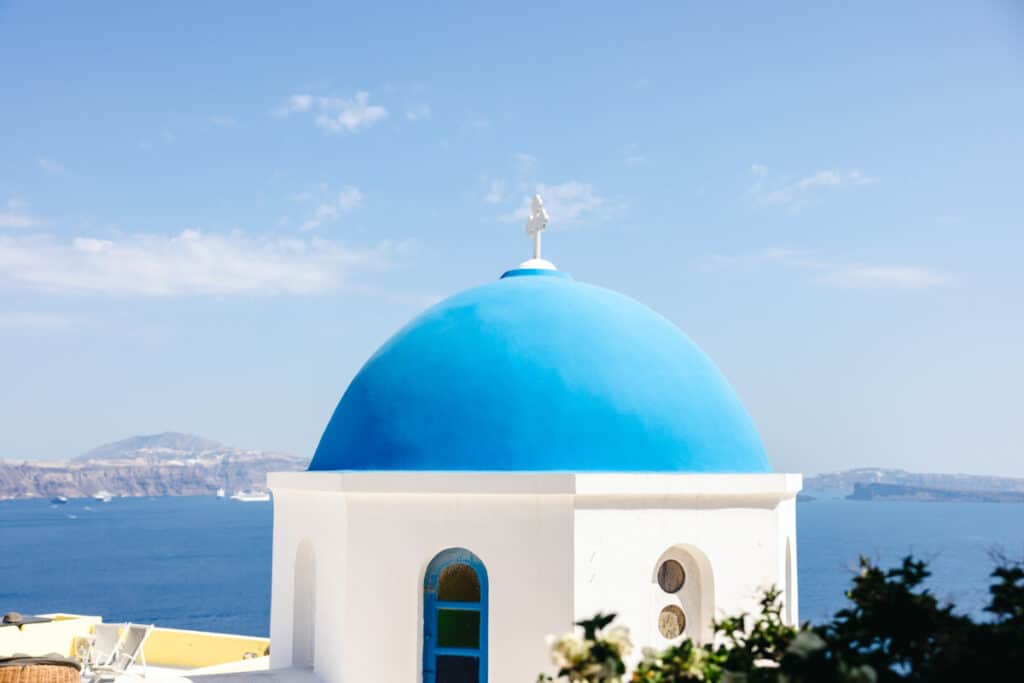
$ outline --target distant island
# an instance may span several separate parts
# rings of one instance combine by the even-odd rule
[[[266,489],[266,473],[274,471],[297,471],[307,468],[309,459],[283,453],[238,449],[198,436],[174,432],[133,437],[97,447],[68,461],[0,461],[0,499],[41,498],[84,498],[106,493],[115,496],[169,496],[214,495],[220,488],[229,494],[241,491],[262,491]],[[828,499],[903,501],[990,502],[1024,502],[1024,479],[978,475],[914,473],[896,469],[858,468],[839,472],[806,476],[798,501],[807,502]]]
[[[902,470],[877,468],[860,468],[840,472],[808,476],[805,480],[801,500],[808,502],[824,498],[844,498],[850,500],[875,500],[929,502],[1007,502],[1024,503],[1024,479],[978,475],[913,473]]]
[[[0,461],[0,499],[43,498],[84,498],[104,493],[126,497],[213,495],[221,488],[228,493],[266,489],[266,474],[271,471],[303,470],[308,464],[308,459],[287,454],[233,448],[203,437],[173,432],[133,437],[98,447],[68,461]]]
[[[856,483],[853,493],[846,497],[850,500],[890,500],[932,502],[936,501],[949,502],[1009,502],[1024,503],[1024,492],[1010,491],[996,491],[988,492],[955,490],[908,486],[896,484],[886,484],[874,483],[866,484]]]

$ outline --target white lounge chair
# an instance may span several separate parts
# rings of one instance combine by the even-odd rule
[[[120,624],[98,623],[93,626],[93,636],[90,643],[87,655],[83,663],[86,671],[97,668],[109,667],[121,643]]]
[[[145,676],[145,661],[143,649],[146,640],[154,627],[150,625],[125,624],[113,652],[106,663],[90,667],[87,677],[83,674],[83,681],[114,681],[123,674],[134,664],[141,662],[143,669],[143,676]]]

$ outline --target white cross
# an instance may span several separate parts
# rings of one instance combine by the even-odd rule
[[[534,242],[534,250],[533,259],[537,260],[541,260],[541,232],[546,228],[549,217],[543,205],[543,201],[539,194],[536,194],[533,199],[530,214],[526,223],[526,234],[533,236]]]

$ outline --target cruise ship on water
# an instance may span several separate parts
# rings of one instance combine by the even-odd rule
[[[271,497],[269,492],[240,491],[231,496],[231,500],[242,502],[270,502]]]

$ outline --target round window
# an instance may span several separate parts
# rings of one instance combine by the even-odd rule
[[[662,609],[659,615],[658,626],[659,630],[663,637],[670,640],[675,639],[682,635],[685,629],[686,622],[686,618],[684,613],[680,607],[676,605],[669,605]]]
[[[659,567],[657,574],[657,580],[660,587],[667,593],[677,593],[683,586],[686,579],[685,571],[682,565],[677,561],[673,559],[665,560]]]

